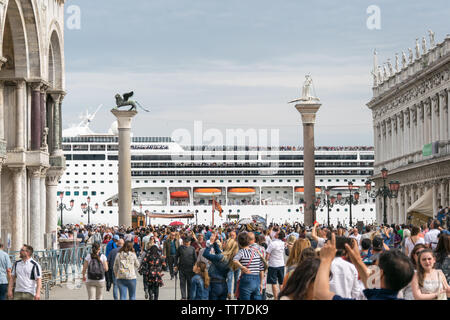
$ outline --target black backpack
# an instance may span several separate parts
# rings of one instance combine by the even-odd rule
[[[102,280],[104,277],[105,273],[103,263],[99,260],[101,259],[92,258],[91,254],[91,259],[88,266],[88,279],[91,280]]]

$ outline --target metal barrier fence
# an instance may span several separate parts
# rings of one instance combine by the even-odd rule
[[[33,254],[33,259],[41,265],[42,273],[42,289],[45,295],[45,300],[49,300],[49,292],[52,287],[56,285],[61,285],[69,282],[69,280],[74,282],[81,277],[82,270],[84,261],[87,255],[91,253],[92,245],[79,245],[72,248],[60,249],[55,250],[35,251]],[[19,252],[8,252],[12,265],[19,259]],[[106,245],[101,245],[101,253],[105,254]]]

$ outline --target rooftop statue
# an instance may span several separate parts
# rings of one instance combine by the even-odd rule
[[[425,54],[427,53],[426,40],[424,36],[422,39],[422,53]]]
[[[431,48],[435,47],[435,33],[431,30],[429,30],[430,44],[430,48]]]
[[[151,112],[150,111],[144,108],[136,101],[128,100],[128,99],[134,95],[134,94],[133,90],[132,92],[126,93],[123,94],[123,98],[120,94],[116,94],[115,96],[116,102],[116,107],[114,108],[118,109],[125,106],[131,106],[131,107],[128,111],[134,110],[136,111],[138,105],[142,110],[143,110],[147,112]]]
[[[399,61],[399,57],[398,53],[396,53],[395,58],[395,70],[397,74],[400,70]]]
[[[408,48],[409,54],[409,62],[410,64],[413,63],[413,58],[414,60],[413,54],[413,50],[410,48]]]
[[[403,69],[406,68],[407,64],[407,59],[406,55],[404,51],[402,51],[402,67]]]
[[[415,46],[416,54],[416,59],[419,59],[420,57],[420,51],[419,38],[416,38],[416,48]]]

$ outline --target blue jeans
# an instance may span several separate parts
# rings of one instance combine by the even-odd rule
[[[240,273],[240,269],[238,269],[235,271],[230,270],[227,276],[227,280],[228,292],[230,294],[234,294],[236,290],[237,283]],[[234,284],[234,288],[232,291],[233,282]],[[234,282],[233,279],[233,275],[234,277]]]
[[[224,282],[218,282],[212,281],[210,282],[209,293],[209,300],[227,300],[228,290],[227,284],[224,280]]]
[[[113,282],[113,296],[114,300],[118,300],[119,298],[119,290],[116,277],[115,276],[113,272],[112,276]]]
[[[239,300],[262,300],[262,297],[260,291],[260,276],[258,275],[248,274],[244,274],[241,278],[239,288],[240,293],[239,296]]]
[[[120,300],[126,300],[127,295],[127,291],[128,289],[129,300],[136,300],[136,279],[118,279],[116,280],[118,285],[120,296]]]
[[[8,284],[0,284],[0,300],[7,300],[7,294]]]

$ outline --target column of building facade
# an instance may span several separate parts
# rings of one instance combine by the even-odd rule
[[[396,138],[397,124],[397,120],[395,114],[392,118],[391,116],[391,155],[390,159],[391,159],[395,158],[397,152],[396,147]]]
[[[398,148],[399,152],[398,156],[402,156],[406,154],[405,152],[404,139],[404,126],[403,111],[401,111],[397,116],[397,124],[398,140],[397,138],[398,144]]]
[[[41,86],[40,99],[40,106],[41,128],[41,147],[46,150],[43,150],[48,152],[48,141],[46,141],[48,135],[47,120],[46,108],[47,108],[46,104],[46,100],[48,87],[47,85],[43,85]]]
[[[31,115],[30,119],[31,125],[31,150],[36,151],[40,150],[41,144],[41,83],[39,82],[29,84],[31,87]]]
[[[387,156],[387,145],[386,141],[387,141],[386,137],[387,133],[386,123],[384,119],[382,122],[381,120],[381,140],[380,149],[381,151],[379,160],[380,162],[384,162],[386,160]]]
[[[6,144],[4,132],[4,82],[0,80],[0,147],[1,145],[0,152],[0,238],[2,235],[1,236],[2,224],[2,216],[1,211],[2,213],[1,192],[1,182],[2,166],[4,161],[6,157]],[[1,68],[2,62],[1,64],[0,62],[0,70]]]
[[[391,140],[392,142],[391,135],[392,132],[391,121],[389,117],[387,120],[386,118],[386,152],[385,161],[388,161],[391,157],[391,152],[392,154],[391,147]]]
[[[404,188],[402,188],[401,190],[400,188],[398,195],[398,199],[397,203],[398,209],[397,219],[396,223],[399,224],[403,223],[404,207],[404,202],[403,204],[404,198]]]
[[[406,152],[405,153],[409,155],[413,151],[411,150],[410,131],[411,122],[410,115],[410,110],[408,107],[404,112],[404,133],[403,131],[404,137],[404,142]],[[411,160],[411,156],[410,158],[409,156],[407,160]]]
[[[41,223],[41,216],[40,209],[41,211],[40,198],[41,200],[40,192],[41,184],[40,186],[41,171],[41,167],[29,167],[27,168],[29,171],[31,180],[30,201],[30,242],[31,246],[37,250],[43,249],[40,247],[41,243],[40,239],[41,237],[41,229],[40,231]]]
[[[426,140],[425,144],[428,144],[433,142],[432,131],[433,133],[432,126],[432,113],[431,98],[427,98],[425,103],[426,109],[426,119],[427,127]]]
[[[24,137],[25,131],[24,132],[25,112],[26,108],[25,104],[26,82],[23,80],[17,80],[16,83],[16,128],[15,127],[16,133],[16,151],[25,151]]]
[[[424,107],[423,103],[419,103],[417,106],[417,115],[418,133],[418,137],[417,141],[418,143],[417,147],[417,151],[421,151],[424,144],[424,131],[425,133],[424,126],[425,122],[424,121]]]
[[[431,108],[430,106],[431,112],[431,142],[434,142],[439,140],[439,112],[438,95],[434,94],[436,95],[431,96]]]
[[[414,104],[413,106],[409,108],[410,116],[410,125],[409,136],[410,142],[409,140],[410,150],[412,152],[416,152],[417,150],[417,130],[418,132],[417,125],[417,112],[416,107]],[[416,161],[416,157],[414,154],[413,160]]]
[[[13,192],[12,197],[13,207],[13,211],[11,215],[12,235],[12,240],[11,251],[19,251],[24,242],[25,236],[24,238],[25,227],[24,229],[23,205],[23,195],[22,180],[25,170],[25,166],[20,166],[14,167],[10,166],[9,168],[12,173],[13,179]]]
[[[440,139],[441,141],[445,141],[449,138],[448,133],[448,108],[447,93],[445,89],[439,92],[439,111],[440,115],[439,119],[440,123]]]
[[[375,163],[378,163],[379,161],[379,129],[380,125],[379,123],[375,123],[374,128],[374,145],[375,151],[374,149],[375,159]]]
[[[447,206],[446,199],[446,191],[445,193],[446,185],[446,181],[445,179],[441,179],[439,185],[440,200],[439,205],[443,206],[443,207]]]
[[[450,100],[450,88],[448,88],[446,89],[446,93],[447,93],[445,98],[446,104],[447,118],[447,122],[446,126],[447,130],[447,140],[449,140],[450,138],[450,112],[449,108]]]
[[[408,209],[411,205],[411,199],[410,194],[411,190],[411,186],[405,186],[404,189],[404,206],[403,219],[402,223],[406,223],[407,221],[407,211]]]
[[[46,178],[47,168],[41,168],[40,175],[40,189],[39,193],[40,199],[40,247],[45,249],[45,245],[44,236],[46,232],[46,186],[45,182]]]

